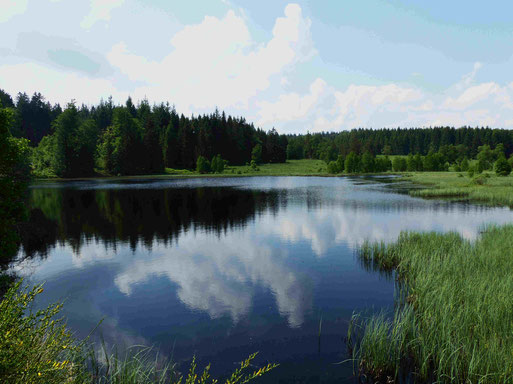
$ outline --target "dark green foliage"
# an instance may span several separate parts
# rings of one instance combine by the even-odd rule
[[[358,154],[368,151],[375,154],[398,155],[418,154],[425,157],[430,151],[442,154],[441,164],[459,162],[465,157],[474,159],[478,151],[479,146],[486,144],[494,148],[500,147],[494,151],[503,151],[508,156],[513,153],[513,131],[502,129],[461,127],[463,128],[439,127],[433,128],[397,129],[357,129],[335,133],[321,133],[302,135],[288,135],[288,141],[291,148],[289,158],[298,158],[298,153],[291,149],[301,147],[304,158],[324,159],[320,156],[327,144],[335,147],[338,154],[346,155],[352,151]]]
[[[502,155],[509,156],[513,153],[513,131],[501,129],[464,127],[460,128],[442,127],[415,129],[357,129],[335,133],[321,133],[301,135],[280,135],[273,129],[267,132],[257,129],[242,118],[234,118],[216,110],[213,114],[194,117],[179,116],[169,104],[151,105],[145,99],[136,106],[129,97],[123,107],[114,105],[111,98],[91,107],[84,106],[74,107],[76,111],[59,121],[59,116],[63,113],[60,106],[47,103],[41,94],[36,93],[31,97],[23,93],[18,94],[15,104],[9,95],[0,90],[0,99],[9,107],[14,108],[14,117],[9,125],[13,136],[31,139],[31,146],[37,146],[44,137],[54,134],[56,138],[47,140],[35,154],[33,167],[37,175],[83,176],[93,174],[96,166],[111,174],[160,173],[165,167],[195,169],[197,157],[201,155],[208,159],[219,154],[231,164],[242,165],[254,160],[257,164],[284,162],[288,159],[321,159],[328,163],[352,152],[362,161],[357,172],[389,168],[382,160],[374,159],[374,166],[365,153],[408,156],[405,169],[412,171],[444,171],[457,164],[464,171],[466,167],[462,162],[464,158],[478,158],[477,172],[492,168],[492,164]],[[125,128],[114,122],[115,110],[124,109],[132,120],[123,119],[122,124],[129,123]],[[87,122],[87,144],[82,146],[79,138],[82,124],[89,120],[95,121],[96,127]],[[122,153],[126,148],[133,150],[131,159]],[[97,142],[97,148],[91,152],[91,142]],[[97,131],[96,140],[88,134]],[[65,123],[65,128],[55,132]]]
[[[78,111],[74,103],[70,103],[66,109],[57,119],[55,123],[55,158],[53,162],[55,174],[63,177],[84,176],[92,173],[94,162],[94,153],[96,145],[97,130],[94,121],[90,120],[84,121],[82,125],[79,118]]]
[[[360,172],[360,164],[361,162],[360,157],[353,152],[351,152],[345,159],[344,165],[344,169],[346,173],[356,173]]]
[[[414,157],[414,155],[410,153],[407,158],[407,170],[411,172],[416,172],[423,171],[424,169],[422,156],[417,153]]]
[[[362,157],[361,164],[361,172],[366,173],[370,173],[375,172],[375,160],[373,155],[369,152],[365,152]]]
[[[394,158],[392,164],[393,170],[397,172],[403,172],[407,170],[407,162],[405,158],[401,156],[398,156]]]
[[[388,157],[389,156],[384,156],[386,157],[379,157],[375,159],[375,172],[386,172],[392,169],[392,163]]]
[[[330,161],[327,165],[328,173],[333,174],[341,173],[340,172],[340,170],[336,161]]]
[[[436,153],[432,151],[430,151],[427,156],[424,157],[422,166],[424,171],[440,171],[447,170],[447,168],[445,164],[444,157],[441,153]]]
[[[197,159],[196,166],[196,171],[201,174],[210,173],[211,169],[210,163],[205,157],[201,156],[200,155]]]
[[[212,158],[211,165],[210,167],[212,172],[217,173],[223,173],[225,164],[224,161],[219,154]]]
[[[163,152],[159,140],[159,136],[157,128],[152,117],[148,115],[144,129],[143,138],[144,152],[145,154],[142,160],[143,169],[141,169],[141,172],[146,173],[162,173],[164,170],[164,163]]]
[[[480,147],[479,146],[479,151],[477,155],[478,164],[477,165],[477,171],[480,173],[491,168],[493,160],[493,153],[489,145],[484,145]]]
[[[508,176],[511,172],[512,168],[504,156],[502,156],[498,158],[498,159],[495,163],[495,171],[497,175],[502,176]]]
[[[0,96],[10,107],[15,107],[14,116],[9,123],[15,136],[29,138],[32,145],[37,145],[44,138],[42,145],[35,151],[33,169],[37,175],[71,177],[91,175],[98,168],[109,174],[124,174],[159,173],[164,171],[164,167],[194,169],[197,157],[212,158],[218,154],[232,165],[242,165],[254,159],[257,163],[286,162],[288,142],[286,136],[278,134],[274,129],[268,132],[256,128],[241,118],[233,118],[217,111],[213,114],[194,117],[179,116],[169,104],[151,105],[144,99],[137,107],[129,97],[124,107],[114,105],[110,97],[106,103],[102,100],[99,105],[88,107],[83,105],[79,108],[72,102],[63,113],[58,104],[53,106],[44,101],[43,96],[37,93],[31,97],[20,93],[15,104],[7,93],[1,91]]]
[[[287,147],[287,159],[303,159],[305,156],[303,144],[298,140],[296,140],[290,141],[290,138]]]
[[[12,128],[12,134],[17,137],[22,137],[30,139],[31,145],[36,146],[45,135],[51,133],[51,128],[52,122],[60,112],[60,107],[57,105],[53,107],[48,103],[40,93],[35,93],[31,98],[26,94],[19,93],[17,99],[14,118]]]
[[[99,149],[100,155],[101,163],[106,171],[111,174],[119,174],[123,175],[136,174],[143,168],[144,160],[143,161],[144,151],[142,143],[141,131],[138,120],[132,117],[127,108],[119,107],[114,110],[112,125],[108,127],[104,135]]]
[[[55,170],[56,136],[54,135],[49,135],[44,137],[36,148],[34,148],[32,155],[32,167],[36,176],[44,177],[48,177],[55,176]]]
[[[253,148],[252,150],[251,159],[253,161],[257,164],[260,164],[262,161],[262,147],[260,144],[256,144]]]
[[[4,107],[2,108],[14,108],[15,106],[13,102],[12,97],[7,93],[4,90],[0,89],[0,105]]]
[[[0,102],[0,262],[5,263],[15,256],[18,248],[18,239],[17,227],[18,223],[25,216],[24,195],[30,171],[29,161],[30,155],[30,149],[28,140],[13,138],[10,133],[9,128],[12,121],[12,112],[8,109],[3,109]]]
[[[461,171],[466,172],[464,171],[468,171],[469,167],[469,162],[467,157],[464,157],[460,164]]]

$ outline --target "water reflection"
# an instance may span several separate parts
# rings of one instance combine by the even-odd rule
[[[30,221],[23,232],[19,263],[15,268],[32,282],[46,281],[46,301],[66,299],[65,313],[72,328],[84,336],[102,318],[106,319],[102,327],[107,340],[116,343],[157,345],[180,360],[196,353],[200,359],[212,361],[220,370],[232,368],[233,361],[259,349],[265,358],[283,363],[315,365],[323,372],[328,371],[327,364],[343,359],[345,351],[342,339],[346,332],[347,321],[353,310],[388,307],[393,304],[393,282],[361,267],[354,255],[354,248],[365,240],[394,241],[402,230],[457,231],[473,239],[484,224],[512,222],[513,213],[507,208],[492,208],[463,203],[422,200],[387,191],[383,184],[372,181],[331,178],[241,178],[236,179],[146,180],[38,184],[30,190]],[[338,367],[328,370],[339,379],[351,372]],[[318,329],[321,316],[323,320],[322,351],[318,351]]]

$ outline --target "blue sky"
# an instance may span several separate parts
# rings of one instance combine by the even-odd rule
[[[443,1],[296,1],[208,0],[196,1],[136,0],[0,0],[0,87],[11,93],[40,91],[52,102],[68,103],[71,99],[91,105],[112,94],[115,101],[124,102],[129,94],[136,100],[146,98],[151,102],[168,101],[185,114],[210,112],[217,107],[235,115],[241,115],[265,129],[275,127],[282,133],[367,128],[448,125],[513,127],[513,30],[511,2]]]

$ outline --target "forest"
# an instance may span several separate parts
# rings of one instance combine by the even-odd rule
[[[19,93],[15,98],[0,89],[0,101],[4,108],[10,109],[13,116],[9,128],[13,137],[28,139],[31,147],[31,167],[36,176],[80,177],[98,175],[163,174],[166,168],[195,170],[199,173],[222,173],[225,165],[251,165],[254,170],[259,163],[280,163],[296,159],[320,159],[326,162],[329,173],[361,173],[393,171],[442,171],[447,170],[466,171],[473,168],[472,158],[479,160],[473,170],[479,172],[491,168],[499,159],[506,174],[511,162],[505,161],[513,154],[513,131],[486,127],[454,127],[358,129],[348,131],[312,133],[300,135],[280,135],[274,128],[266,132],[241,117],[228,116],[216,109],[212,114],[187,117],[179,113],[168,103],[150,105],[147,99],[135,104],[129,96],[124,105],[115,105],[111,98],[92,106],[80,105],[73,101],[63,108],[58,104],[51,104],[38,92],[29,97],[26,93]]]

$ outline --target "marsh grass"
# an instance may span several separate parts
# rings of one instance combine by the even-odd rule
[[[471,178],[467,176],[462,176],[455,172],[426,172],[409,174],[406,179],[415,183],[429,186],[429,188],[421,189],[414,189],[410,191],[410,195],[418,197],[429,198],[444,198],[451,197],[468,199],[473,201],[497,205],[504,205],[513,207],[513,176],[501,177],[491,173],[485,173]]]
[[[348,336],[349,344],[359,372],[386,382],[398,381],[402,374],[410,373],[418,382],[463,383],[513,383],[513,225],[501,227],[489,227],[473,242],[464,239],[457,233],[440,234],[436,233],[402,233],[396,243],[363,246],[361,252],[362,256],[385,268],[396,267],[400,291],[393,316],[382,314],[368,318],[357,315],[353,316]]]
[[[129,349],[122,355],[108,352],[103,341],[99,352],[95,352],[95,345],[90,343],[88,338],[81,341],[76,340],[67,328],[63,318],[58,318],[63,304],[56,303],[36,312],[31,312],[31,305],[36,297],[43,292],[43,287],[23,288],[20,280],[8,290],[0,304],[0,383],[19,384],[36,383],[55,384],[59,383],[90,384],[196,384],[218,383],[210,375],[210,365],[199,371],[194,357],[186,375],[180,374],[171,360],[163,358],[150,348],[135,346]],[[265,374],[276,367],[276,364],[268,364],[256,369],[249,368],[257,353],[251,355],[240,364],[223,383],[228,384],[241,384],[249,382]]]

